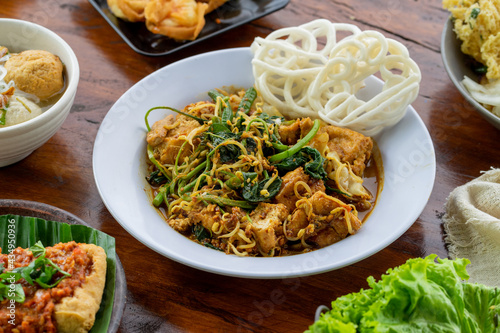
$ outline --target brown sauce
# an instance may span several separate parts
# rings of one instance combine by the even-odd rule
[[[363,185],[373,196],[372,204],[369,210],[358,212],[358,216],[363,223],[366,221],[376,205],[382,191],[384,182],[384,174],[382,158],[381,153],[375,141],[373,140],[374,146],[373,144],[372,155],[364,171],[363,180]]]

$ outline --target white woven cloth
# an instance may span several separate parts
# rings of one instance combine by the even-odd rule
[[[458,187],[450,193],[445,206],[446,212],[443,218],[444,228],[446,233],[445,238],[451,258],[468,258],[472,263],[466,268],[470,276],[469,282],[476,282],[491,286],[500,286],[500,169],[491,169],[479,177],[462,186]]]

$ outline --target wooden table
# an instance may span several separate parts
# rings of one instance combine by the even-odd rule
[[[120,332],[302,332],[312,323],[317,305],[328,304],[337,297],[367,287],[366,278],[371,275],[377,278],[389,268],[402,264],[408,259],[435,253],[443,257],[447,256],[441,221],[444,211],[443,205],[450,191],[480,175],[481,171],[500,166],[500,155],[497,148],[500,141],[500,132],[483,120],[459,93],[447,76],[440,56],[440,35],[448,13],[435,1],[409,1],[293,0],[282,10],[171,55],[154,58],[137,54],[124,42],[86,0],[1,0],[0,17],[18,18],[41,24],[57,33],[71,45],[80,61],[81,78],[74,106],[62,127],[47,143],[21,162],[0,169],[0,198],[33,200],[56,206],[76,215],[94,227],[116,237],[117,252],[123,263],[128,283],[127,303],[120,328]],[[251,280],[221,276],[197,270],[172,261],[151,250],[127,233],[112,217],[101,200],[95,184],[92,169],[93,144],[100,124],[109,109],[124,92],[146,75],[173,62],[202,52],[250,45],[255,36],[265,36],[275,29],[302,24],[317,18],[326,18],[336,22],[354,23],[362,29],[373,29],[408,46],[412,57],[419,65],[423,76],[419,95],[413,105],[429,130],[436,150],[437,176],[430,200],[419,218],[407,232],[387,248],[368,258],[345,268],[313,276],[293,279]]]

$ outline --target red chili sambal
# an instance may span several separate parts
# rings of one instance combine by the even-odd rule
[[[22,284],[25,295],[25,303],[15,303],[14,315],[12,315],[12,307],[11,302],[8,298],[0,302],[0,333],[37,332],[57,332],[57,325],[54,318],[55,305],[59,303],[63,298],[72,296],[76,288],[82,285],[86,278],[90,273],[92,269],[92,258],[84,251],[79,246],[76,242],[60,243],[52,247],[46,247],[46,257],[63,270],[72,275],[62,280],[57,286],[49,289],[43,289],[35,281],[34,285],[29,284],[24,278],[16,282]],[[14,268],[27,266],[35,259],[32,253],[27,249],[17,248],[12,252],[15,257],[14,264]],[[8,254],[0,254],[0,264],[3,263],[5,268],[9,267]],[[63,276],[58,272],[56,278]]]

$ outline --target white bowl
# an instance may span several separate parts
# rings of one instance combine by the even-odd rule
[[[59,56],[65,67],[66,90],[59,100],[51,107],[38,116],[26,122],[0,129],[0,167],[12,164],[21,160],[26,157],[50,139],[62,125],[72,107],[77,88],[80,73],[77,59],[72,49],[63,39],[53,32],[37,24],[21,20],[0,18],[0,45],[8,47],[10,51],[17,52],[32,49],[45,50]]]
[[[453,30],[453,26],[451,19],[447,19],[441,37],[441,53],[443,62],[446,70],[451,80],[459,91],[469,103],[473,105],[474,107],[483,118],[495,127],[500,130],[500,118],[495,115],[484,107],[474,99],[462,83],[465,75],[474,80],[478,77],[468,65],[468,56],[462,53],[461,48],[461,42]]]

